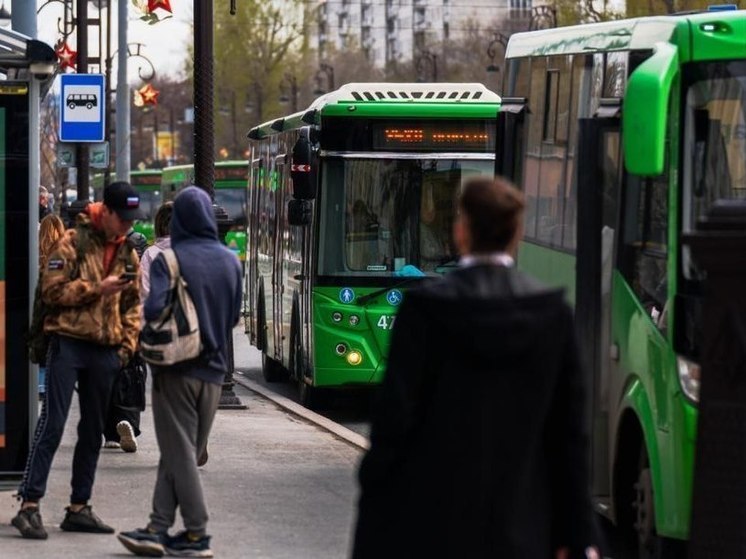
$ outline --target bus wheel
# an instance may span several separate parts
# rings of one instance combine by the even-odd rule
[[[634,525],[637,535],[639,559],[673,559],[686,556],[683,542],[659,536],[656,530],[654,496],[649,460],[644,444],[641,450],[637,480],[634,485],[634,499],[633,504],[635,521]]]
[[[284,378],[284,372],[281,364],[267,355],[266,351],[262,351],[262,371],[265,381],[270,383],[281,382]]]
[[[293,335],[293,353],[292,357],[293,369],[292,373],[298,385],[299,399],[300,403],[305,407],[312,410],[316,410],[321,408],[325,405],[324,393],[324,389],[313,386],[307,382],[304,367],[304,361],[303,350],[297,335]]]

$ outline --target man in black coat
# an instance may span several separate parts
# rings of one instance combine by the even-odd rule
[[[589,430],[587,420],[587,382],[580,369],[571,311],[559,290],[549,289],[513,268],[513,256],[522,233],[523,195],[505,181],[483,177],[467,180],[460,195],[453,239],[462,257],[458,270],[406,294],[396,321],[387,370],[372,423],[371,446],[360,466],[359,477],[361,492],[352,558],[467,558],[534,559],[598,558],[598,540],[589,491]]]

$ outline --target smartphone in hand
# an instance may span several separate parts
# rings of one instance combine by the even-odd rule
[[[134,281],[137,277],[137,276],[136,272],[125,272],[120,275],[119,278],[122,281]]]

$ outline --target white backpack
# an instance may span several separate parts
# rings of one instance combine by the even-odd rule
[[[192,299],[188,292],[187,285],[180,273],[179,263],[172,249],[167,249],[162,252],[168,266],[170,278],[169,297],[165,308],[157,319],[146,323],[140,334],[140,352],[144,360],[154,365],[167,366],[197,358],[202,350],[198,318]]]

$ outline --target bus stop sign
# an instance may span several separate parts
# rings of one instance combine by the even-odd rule
[[[104,93],[104,74],[61,74],[61,81],[60,142],[100,142],[104,141],[105,98]]]

